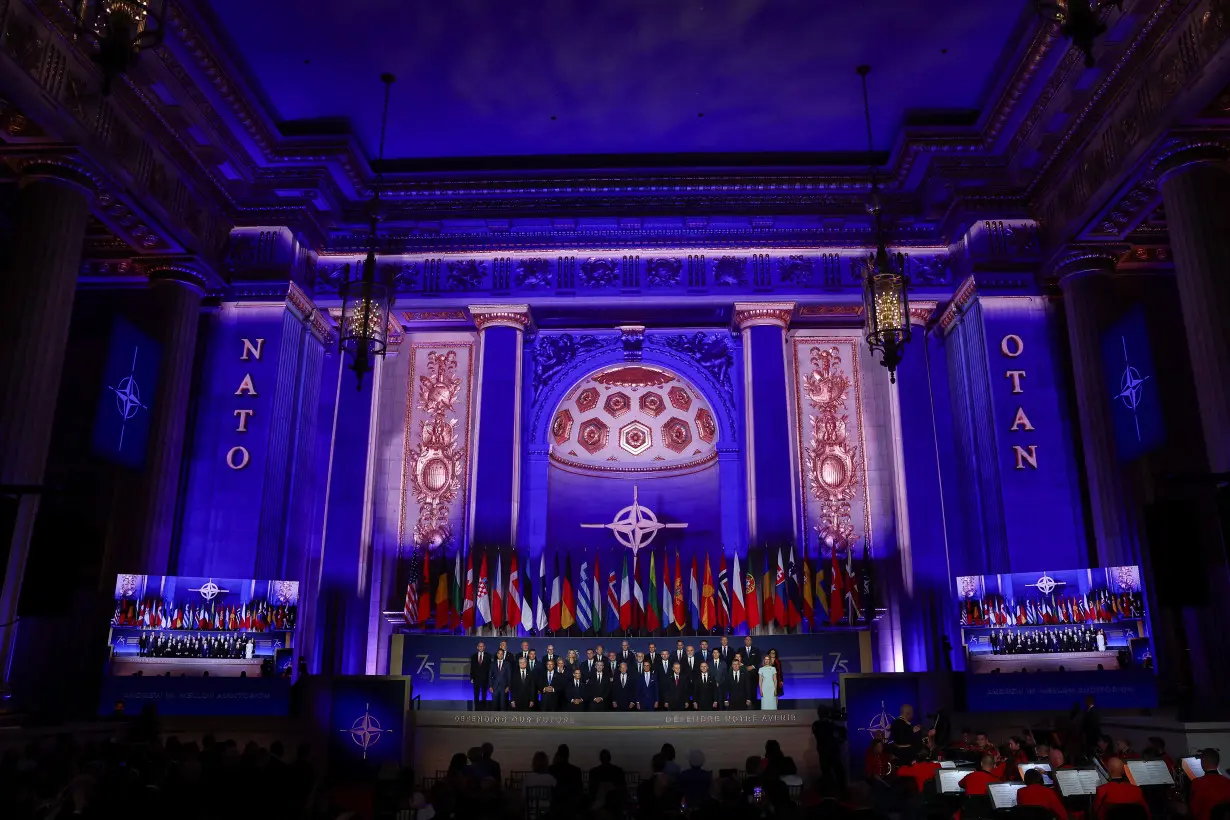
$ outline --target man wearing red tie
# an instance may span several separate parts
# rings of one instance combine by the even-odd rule
[[[666,710],[681,711],[687,708],[690,687],[688,679],[681,671],[681,665],[677,662],[673,662],[671,674],[667,678],[664,684],[661,684],[663,705]]]

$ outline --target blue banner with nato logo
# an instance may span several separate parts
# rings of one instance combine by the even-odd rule
[[[402,763],[402,751],[406,746],[405,719],[408,702],[407,681],[403,678],[371,676],[336,678],[331,683],[331,702],[328,744],[330,771],[354,772],[378,769],[385,762]]]
[[[469,676],[469,660],[480,640],[484,642],[487,652],[495,652],[501,640],[507,640],[509,654],[519,653],[523,639],[542,658],[550,645],[555,654],[566,658],[570,649],[577,650],[580,659],[600,643],[606,653],[621,650],[621,638],[533,638],[464,637],[406,634],[392,636],[394,641],[402,640],[402,665],[400,670],[389,670],[412,678],[414,694],[425,701],[470,701],[474,693]],[[868,671],[863,665],[862,638],[868,633],[856,631],[834,631],[814,635],[756,636],[753,647],[763,655],[776,648],[783,664],[784,700],[835,699],[834,687],[841,674]],[[629,639],[629,650],[644,653],[652,641],[658,652],[675,650],[677,637]],[[731,637],[731,653],[743,646],[743,637]],[[700,636],[684,636],[685,645],[699,646]],[[718,637],[707,637],[710,651],[719,645]]]
[[[1164,444],[1165,428],[1144,307],[1137,305],[1104,332],[1101,345],[1106,387],[1110,401],[1117,453],[1121,461],[1131,461]]]
[[[99,457],[132,467],[140,467],[144,462],[151,421],[151,411],[162,355],[161,346],[121,317],[117,318],[113,326],[93,432],[93,450]]]

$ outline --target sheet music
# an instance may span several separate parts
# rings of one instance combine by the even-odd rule
[[[1018,768],[1022,777],[1029,771],[1035,769],[1041,770],[1043,772],[1051,772],[1051,767],[1049,763],[1032,762],[1034,763],[1025,763],[1019,764]]]
[[[937,780],[940,793],[959,793],[963,791],[959,784],[960,782],[969,772],[968,770],[942,769],[937,772]]]
[[[1199,757],[1184,757],[1182,760],[1182,768],[1189,779],[1193,780],[1203,776],[1204,772]]]
[[[1093,769],[1076,770],[1072,769],[1061,769],[1052,772],[1062,796],[1066,797],[1095,794],[1102,779],[1097,771]]]
[[[998,810],[1011,808],[1017,806],[1017,791],[1024,787],[1024,783],[993,783],[987,785],[993,807]]]
[[[957,764],[953,761],[945,760],[943,761],[939,761],[940,769],[957,769]]]
[[[1174,785],[1173,778],[1164,760],[1129,760],[1126,764],[1129,780],[1138,787],[1168,785]]]

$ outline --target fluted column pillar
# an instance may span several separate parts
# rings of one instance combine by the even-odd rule
[[[151,408],[151,423],[145,463],[135,492],[121,501],[124,511],[115,510],[123,536],[134,552],[133,556],[141,573],[159,575],[168,573],[180,485],[185,430],[199,323],[200,309],[205,286],[205,278],[190,264],[170,263],[150,270],[151,302],[158,340],[162,348],[158,379]],[[127,571],[125,567],[115,567],[117,572]]]
[[[1230,226],[1230,157],[1224,149],[1197,146],[1174,154],[1160,164],[1159,173],[1183,314],[1210,470],[1216,473],[1230,472],[1230,320]]]
[[[1063,293],[1090,509],[1096,543],[1098,565],[1103,567],[1139,564],[1141,558],[1138,517],[1129,499],[1116,453],[1110,393],[1105,379],[1101,348],[1101,334],[1105,323],[1103,313],[1114,301],[1113,275],[1117,255],[1115,247],[1076,251],[1061,262],[1057,272]]]
[[[469,309],[480,335],[479,363],[475,412],[469,540],[486,548],[511,546],[516,544],[520,488],[520,452],[521,369],[523,334],[530,321],[529,305],[473,305]]]
[[[789,400],[792,394],[787,365],[786,332],[795,306],[793,302],[747,302],[734,304],[734,324],[744,337],[744,374],[750,543],[755,550],[768,544],[781,545],[793,539],[796,533],[795,496],[796,477],[792,465],[793,437],[790,424]]]
[[[16,614],[39,497],[33,490],[43,481],[66,347],[81,255],[93,192],[89,178],[71,165],[46,160],[24,166],[15,207],[15,221],[8,269],[0,280],[0,304],[4,304],[8,319],[0,324],[0,486],[18,493],[16,516],[0,596],[0,625],[0,669],[7,680],[16,630]]]

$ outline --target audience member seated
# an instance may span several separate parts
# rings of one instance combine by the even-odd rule
[[[689,768],[681,772],[678,779],[678,785],[688,806],[699,807],[708,799],[712,783],[712,772],[703,768],[705,761],[705,757],[702,751],[693,749],[688,754]]]
[[[1017,804],[1024,806],[1036,806],[1049,810],[1060,820],[1068,820],[1069,815],[1060,798],[1055,791],[1045,786],[1042,773],[1037,769],[1032,769],[1026,772],[1024,779],[1025,786],[1017,791]]]
[[[1191,782],[1189,804],[1192,820],[1210,820],[1213,808],[1223,804],[1230,804],[1230,779],[1220,773],[1220,755],[1217,749],[1207,749],[1201,755],[1201,765],[1205,774]]]
[[[1127,780],[1123,761],[1116,757],[1109,757],[1105,763],[1109,781],[1098,788],[1093,799],[1090,815],[1095,820],[1106,820],[1114,807],[1120,805],[1138,805],[1144,810],[1145,816],[1149,816],[1148,805],[1141,789]]]
[[[797,768],[794,759],[784,754],[778,741],[769,739],[765,744],[765,754],[762,764],[763,774],[776,779],[792,776],[797,776]]]
[[[660,814],[678,811],[683,800],[674,779],[665,772],[665,757],[660,752],[651,758],[651,778],[642,780],[638,788],[638,809],[641,816],[652,817]]]
[[[590,770],[588,786],[592,808],[608,807],[614,809],[622,808],[627,789],[625,774],[622,768],[611,763],[611,754],[609,750],[604,749],[599,752],[599,765]]]

